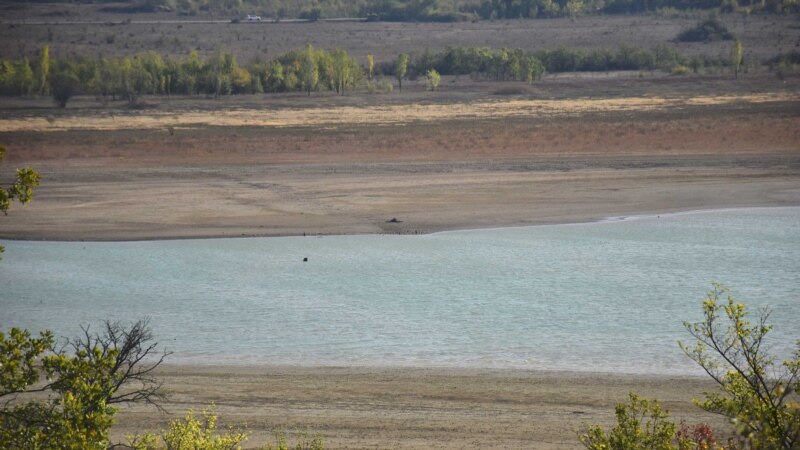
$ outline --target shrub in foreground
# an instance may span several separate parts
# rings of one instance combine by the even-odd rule
[[[591,450],[626,450],[643,449],[666,450],[723,450],[718,444],[710,425],[705,424],[689,425],[682,421],[678,428],[675,423],[669,420],[669,412],[663,409],[658,401],[643,399],[633,393],[629,393],[629,404],[617,404],[615,411],[618,424],[607,432],[598,426],[591,426],[580,438],[585,447]]]
[[[178,419],[170,422],[168,429],[163,431],[159,434],[149,433],[128,436],[129,447],[135,450],[240,450],[242,444],[248,439],[248,435],[243,429],[234,427],[229,428],[225,431],[220,431],[217,426],[218,417],[213,406],[202,411],[201,417],[195,416],[194,411],[190,409],[184,419]],[[298,433],[295,445],[289,444],[284,431],[275,431],[276,442],[267,444],[263,450],[323,450],[323,439],[317,435],[310,436],[306,433]]]
[[[247,439],[247,433],[237,429],[229,429],[228,432],[219,433],[217,429],[217,421],[218,417],[212,408],[204,410],[201,417],[196,417],[193,410],[189,410],[185,418],[172,421],[169,425],[169,429],[164,431],[159,435],[148,433],[140,435],[129,436],[129,446],[136,450],[232,450],[241,448],[240,444]]]
[[[616,410],[617,425],[606,432],[599,426],[590,427],[585,434],[580,436],[581,441],[587,449],[594,450],[656,449],[667,450],[679,448],[673,444],[676,436],[676,425],[668,419],[669,415],[668,411],[663,410],[657,400],[652,401],[640,398],[636,394],[630,393],[630,403],[617,405]]]
[[[706,393],[705,400],[695,402],[704,409],[728,417],[736,429],[741,444],[744,448],[759,449],[797,449],[800,445],[800,360],[800,340],[798,340],[792,357],[780,363],[767,352],[766,337],[773,327],[767,323],[771,312],[768,308],[761,311],[754,324],[750,320],[746,306],[727,294],[728,289],[716,283],[703,304],[704,320],[696,323],[685,323],[686,328],[696,341],[694,345],[680,344],[685,353],[702,367],[709,376],[719,385],[721,393]]]
[[[715,283],[703,304],[704,320],[694,323],[685,323],[686,328],[695,340],[694,346],[680,342],[680,347],[720,386],[720,393],[705,393],[706,399],[695,401],[702,409],[728,417],[737,433],[724,448],[735,449],[769,450],[776,449],[792,450],[800,447],[800,341],[791,357],[779,364],[766,350],[766,337],[773,327],[768,324],[770,309],[763,309],[754,323],[750,321],[747,308],[726,293],[728,288]],[[711,429],[704,425],[676,428],[656,401],[648,402],[631,393],[630,404],[616,406],[617,425],[607,432],[598,426],[591,427],[579,439],[589,449],[619,450],[648,448],[665,450],[714,449],[718,448]]]
[[[157,355],[147,321],[141,320],[126,328],[117,323],[107,322],[103,333],[91,333],[86,327],[82,336],[57,347],[52,332],[46,331],[33,338],[27,330],[12,328],[8,334],[0,333],[0,448],[18,449],[102,449],[109,446],[108,433],[119,404],[142,402],[153,404],[162,397],[160,386],[150,375],[167,354]]]

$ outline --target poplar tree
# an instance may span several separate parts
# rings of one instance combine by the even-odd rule
[[[736,38],[732,52],[732,62],[734,69],[735,79],[738,79],[738,76],[743,58],[742,47],[741,41]]]
[[[302,65],[302,82],[304,88],[310,97],[312,90],[316,89],[319,79],[319,72],[313,47],[309,44],[306,46],[306,50]]]
[[[47,95],[49,92],[49,80],[48,78],[50,70],[50,65],[49,46],[45,45],[41,48],[38,70],[38,93],[41,95]]]
[[[407,75],[408,65],[409,58],[407,54],[401,53],[398,57],[395,73],[399,83],[399,89],[402,93],[402,79]]]
[[[429,90],[434,91],[438,88],[439,84],[440,84],[441,78],[440,74],[434,69],[430,69],[427,73],[427,77],[429,88]]]

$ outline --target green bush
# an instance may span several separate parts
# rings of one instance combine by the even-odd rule
[[[800,341],[791,357],[779,364],[766,350],[765,338],[772,328],[768,323],[770,313],[768,309],[763,310],[755,322],[750,322],[747,308],[730,296],[723,297],[728,288],[715,283],[703,304],[704,320],[694,323],[685,323],[686,328],[695,340],[694,345],[679,343],[684,352],[699,365],[720,387],[720,393],[705,393],[705,400],[695,400],[696,404],[708,411],[728,417],[737,432],[725,448],[732,449],[771,450],[775,449],[794,450],[800,447]],[[607,432],[598,426],[591,427],[579,438],[586,447],[593,450],[614,450],[655,449],[667,450],[712,449],[719,448],[710,428],[703,424],[691,428],[684,425],[678,430],[656,401],[643,400],[634,394],[630,394],[630,404],[616,407],[617,425]]]
[[[268,443],[264,448],[264,450],[323,450],[324,446],[322,438],[318,435],[310,435],[307,433],[298,433],[297,438],[297,442],[293,445],[289,444],[287,440],[286,435],[283,431],[275,431],[276,444]]]
[[[678,428],[675,423],[669,420],[669,412],[663,409],[657,400],[646,400],[633,393],[629,393],[629,404],[617,404],[615,411],[617,424],[607,432],[597,425],[591,427],[579,437],[583,445],[589,450],[638,450],[642,449],[663,450],[725,450],[717,441],[713,431],[709,425],[703,423],[691,426],[682,421]]]
[[[800,62],[800,52],[792,51],[793,52],[780,55],[773,58],[768,61],[770,69],[773,71],[780,80],[785,80],[786,76],[796,71],[796,67]]]
[[[658,401],[642,399],[635,394],[629,393],[630,400],[629,404],[619,404],[616,408],[617,425],[608,431],[604,431],[600,426],[592,426],[579,438],[586,448],[592,450],[622,450],[645,449],[666,450],[679,449],[675,442],[676,436],[676,425],[668,419],[669,415],[668,411],[662,409]]]
[[[241,449],[241,444],[247,440],[248,435],[244,430],[237,428],[230,428],[226,431],[220,432],[217,427],[218,417],[213,407],[204,410],[201,417],[196,417],[193,410],[189,410],[185,418],[171,421],[167,430],[163,430],[160,434],[149,433],[132,435],[128,435],[128,447],[138,450],[237,450]],[[322,438],[318,435],[310,435],[306,433],[298,433],[295,445],[289,444],[285,433],[279,430],[275,432],[275,443],[269,443],[262,447],[265,450],[323,450],[324,446]]]
[[[692,73],[692,69],[689,67],[682,65],[676,65],[669,71],[673,75],[678,75],[676,76],[686,75]]]
[[[80,88],[80,81],[76,75],[69,71],[63,71],[53,75],[50,80],[50,87],[52,94],[54,100],[59,107],[64,108],[71,97],[75,95]]]
[[[432,91],[436,90],[440,84],[441,78],[440,74],[434,69],[429,69],[426,76],[428,83],[428,89]]]
[[[684,42],[705,42],[723,40],[732,40],[736,37],[715,17],[710,17],[691,28],[683,31],[677,36],[677,40]]]
[[[381,80],[371,81],[367,82],[367,89],[368,93],[372,94],[377,93],[389,93],[393,92],[393,86],[392,82],[386,79],[379,79]]]
[[[705,400],[695,402],[704,409],[730,418],[736,429],[743,447],[757,450],[778,449],[791,450],[800,447],[800,355],[800,339],[792,357],[778,364],[775,357],[768,354],[765,338],[772,329],[768,322],[770,310],[762,310],[755,323],[751,323],[747,307],[729,295],[722,298],[729,289],[716,283],[703,303],[704,321],[684,324],[695,340],[694,345],[679,343],[685,353],[704,369],[719,386],[722,393],[707,393]]]
[[[519,49],[495,49],[475,47],[451,47],[438,53],[426,52],[415,58],[408,71],[413,75],[425,74],[432,69],[442,75],[471,75],[477,78],[487,78],[502,81],[531,81],[539,79],[545,73],[545,67],[538,58]]]
[[[164,430],[160,435],[150,433],[139,435],[133,435],[128,437],[130,447],[136,450],[233,450],[242,448],[240,444],[247,439],[247,433],[237,429],[229,429],[228,432],[219,433],[217,429],[217,415],[212,407],[203,411],[201,419],[195,416],[193,410],[189,410],[185,418],[171,421],[168,430]]]

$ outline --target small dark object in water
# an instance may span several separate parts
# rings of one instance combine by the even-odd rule
[[[306,258],[305,256],[303,259],[303,262],[307,262],[308,260],[307,256]]]
[[[392,219],[385,221],[388,223],[400,223],[403,221],[401,221],[396,218],[392,218]]]

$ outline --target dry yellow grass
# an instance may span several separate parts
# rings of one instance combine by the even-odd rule
[[[93,114],[80,114],[55,120],[44,117],[23,117],[0,120],[0,132],[17,132],[24,131],[47,132],[71,130],[93,130],[162,129],[168,127],[220,126],[229,127],[249,126],[268,127],[333,127],[350,124],[399,125],[418,122],[432,122],[463,119],[493,119],[513,117],[551,117],[574,116],[591,113],[638,111],[649,111],[686,106],[704,106],[737,103],[757,103],[799,101],[800,96],[790,93],[769,93],[765,94],[721,96],[705,96],[680,98],[647,97],[553,100],[524,99],[438,104],[427,104],[368,106],[358,107],[348,106],[308,108],[254,109],[235,109],[220,111],[193,111],[185,112],[133,111],[115,115],[109,113]]]

